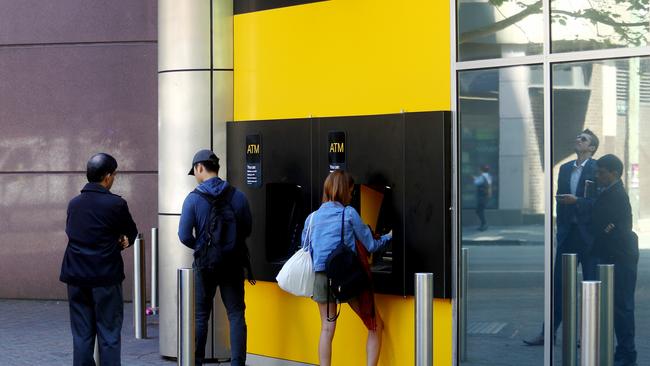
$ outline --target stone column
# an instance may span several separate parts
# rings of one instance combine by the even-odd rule
[[[233,119],[233,29],[232,25],[233,9],[233,0],[196,0],[190,1],[158,0],[158,133],[159,199],[158,216],[159,240],[160,352],[162,356],[177,357],[177,316],[176,269],[192,265],[192,251],[181,244],[177,234],[183,199],[197,186],[194,177],[187,175],[195,151],[204,148],[210,148],[219,156],[221,164],[220,176],[225,179],[226,165],[226,133],[225,122]],[[213,326],[206,350],[206,358],[225,358],[229,356],[228,328],[224,310],[219,297],[216,296]]]

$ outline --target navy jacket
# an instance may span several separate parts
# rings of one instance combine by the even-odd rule
[[[195,250],[199,248],[205,241],[207,237],[206,232],[211,207],[209,202],[198,194],[194,193],[190,193],[186,198],[183,204],[179,227],[178,235],[181,242],[186,246]],[[237,222],[238,244],[240,248],[245,249],[245,239],[250,235],[252,227],[252,217],[248,201],[245,195],[240,191],[235,189],[231,203]],[[229,186],[229,182],[221,180],[218,176],[205,181],[198,186],[197,190],[211,195],[216,196],[223,192],[225,188]],[[241,257],[237,264],[242,265],[248,265],[245,261],[247,257]],[[248,255],[247,250],[245,255]]]
[[[69,239],[63,260],[60,277],[60,281],[77,286],[102,287],[121,283],[125,278],[121,253],[121,248],[118,241],[121,235],[126,235],[131,246],[136,238],[138,231],[129,211],[126,201],[117,195],[113,194],[98,183],[87,183],[79,195],[72,199],[68,205],[66,227],[66,233]]]
[[[591,222],[591,207],[595,198],[595,176],[597,167],[596,160],[590,158],[583,167],[576,191],[578,202],[572,205],[560,204],[556,203],[557,225],[557,246],[570,247],[575,244],[566,242],[572,225],[576,224],[585,247],[571,249],[581,250],[588,254],[593,243],[593,238],[589,230],[589,226]],[[575,161],[574,160],[562,165],[559,170],[557,188],[557,194],[571,194],[570,184],[571,175]],[[590,179],[593,183],[587,195],[585,195],[585,181]]]
[[[622,263],[635,266],[639,256],[638,245],[638,239],[636,235],[632,230],[633,222],[630,202],[627,194],[620,179],[617,183],[601,192],[598,196],[593,205],[593,210],[591,228],[592,234],[594,237],[594,245],[593,252],[597,256],[605,263]],[[609,224],[613,224],[615,228],[608,232],[605,230]]]

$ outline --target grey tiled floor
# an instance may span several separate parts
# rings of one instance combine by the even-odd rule
[[[0,300],[0,365],[72,365],[72,340],[67,302],[52,301]],[[163,360],[158,353],[158,326],[156,318],[148,317],[148,339],[142,340],[136,340],[134,336],[132,314],[132,304],[128,303],[124,307],[125,313],[122,334],[122,364],[127,365],[175,365],[175,362]]]
[[[0,299],[0,366],[38,366],[42,365],[55,366],[64,365],[68,366],[72,364],[72,340],[67,301],[2,300]],[[134,339],[133,318],[133,307],[131,303],[126,303],[124,307],[124,319],[122,333],[122,364],[126,366],[165,365],[174,366],[176,362],[161,358],[158,352],[158,323],[156,317],[148,317],[147,326],[148,339],[142,340]],[[297,366],[301,364],[252,355],[249,355],[247,364],[253,366]],[[230,363],[221,363],[225,366]]]

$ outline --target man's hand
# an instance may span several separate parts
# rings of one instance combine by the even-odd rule
[[[122,235],[119,239],[119,243],[122,250],[127,248],[129,246],[129,242],[128,238],[124,235]]]
[[[556,196],[558,203],[563,204],[571,205],[576,203],[578,198],[574,195],[570,194],[559,194],[561,195],[556,195]]]

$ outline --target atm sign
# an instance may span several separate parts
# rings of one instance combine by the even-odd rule
[[[346,170],[346,136],[345,132],[341,131],[330,131],[328,134],[328,154],[329,170],[330,172],[338,169],[342,170]]]

